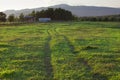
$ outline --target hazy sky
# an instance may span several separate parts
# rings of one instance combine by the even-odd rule
[[[8,10],[9,9],[13,9],[17,10],[22,9],[29,8],[44,7],[53,5],[58,4],[63,4],[76,5],[80,5],[95,6],[103,6],[112,7],[116,7],[120,8],[120,0],[0,0],[0,11]]]

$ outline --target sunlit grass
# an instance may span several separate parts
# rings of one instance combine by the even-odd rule
[[[63,22],[61,23],[43,23],[25,24],[21,25],[1,26],[0,29],[0,79],[5,80],[119,80],[120,78],[120,27],[120,23],[114,22]],[[48,69],[45,69],[51,67],[50,64],[52,65],[52,70]],[[46,58],[49,63],[47,67]],[[50,47],[46,47],[46,43],[48,46]],[[51,49],[49,50],[47,52],[47,49]]]

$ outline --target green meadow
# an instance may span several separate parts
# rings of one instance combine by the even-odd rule
[[[0,25],[0,80],[120,80],[120,23],[116,22],[53,22],[51,23],[35,23],[29,24],[9,25],[11,24],[5,25]]]

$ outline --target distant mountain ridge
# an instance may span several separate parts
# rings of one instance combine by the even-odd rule
[[[22,12],[25,16],[26,15],[30,13],[34,10],[37,11],[41,11],[42,9],[53,8],[62,8],[70,11],[75,15],[79,17],[88,16],[98,16],[113,15],[120,14],[120,8],[116,8],[104,7],[88,6],[72,6],[65,4],[59,4],[61,5],[56,5],[47,7],[43,7],[30,9],[15,10],[10,10],[4,11],[7,15],[14,14],[16,15],[14,16],[19,16]]]

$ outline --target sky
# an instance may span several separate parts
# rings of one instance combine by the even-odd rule
[[[113,7],[120,8],[120,0],[0,0],[0,11],[10,10],[8,9],[12,10],[11,9],[17,10],[29,8],[45,7],[46,7],[59,4],[67,4],[75,6],[85,5],[88,6],[100,6],[109,7]]]

